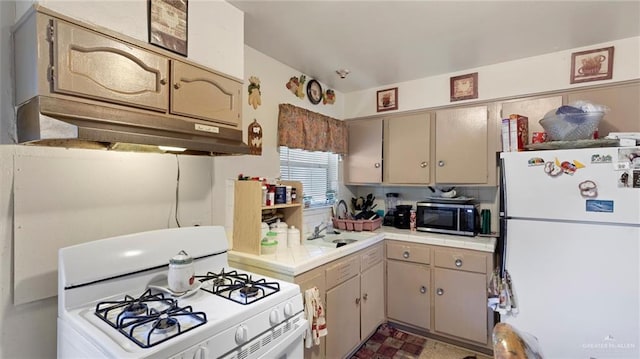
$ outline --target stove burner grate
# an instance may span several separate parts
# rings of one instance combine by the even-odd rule
[[[151,295],[151,290],[147,290],[139,298],[134,298],[128,295],[121,301],[109,301],[101,302],[96,305],[95,315],[116,329],[122,334],[143,348],[148,348],[161,343],[200,326],[208,322],[205,312],[194,312],[191,306],[179,307],[177,300],[167,298],[161,293]]]
[[[95,314],[114,328],[119,329],[119,324],[123,318],[140,316],[149,314],[149,305],[166,309],[170,308],[175,305],[175,300],[171,298],[166,298],[162,293],[152,294],[149,289],[137,298],[125,294],[124,300],[107,301],[99,302],[96,306]]]
[[[205,290],[224,298],[231,300],[237,303],[245,305],[250,304],[276,293],[280,290],[280,285],[276,282],[268,282],[264,279],[254,280],[249,275],[247,280],[237,280],[230,284],[222,285],[216,288],[217,290]]]

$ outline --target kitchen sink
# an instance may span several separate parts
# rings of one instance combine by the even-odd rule
[[[360,240],[369,238],[373,236],[374,234],[370,232],[342,232],[338,234],[325,234],[324,237],[311,240],[305,240],[306,243],[310,245],[315,245],[333,247],[341,247],[349,244],[354,243]]]

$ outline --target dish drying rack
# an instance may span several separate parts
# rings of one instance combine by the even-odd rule
[[[334,228],[342,230],[353,231],[358,231],[356,232],[365,231],[373,231],[377,229],[381,226],[383,218],[379,217],[372,220],[358,219],[360,220],[344,219],[339,219],[334,217],[332,220]]]

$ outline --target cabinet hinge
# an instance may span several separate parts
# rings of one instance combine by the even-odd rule
[[[52,83],[53,85],[54,80],[55,76],[54,78],[55,69],[54,66],[49,66],[48,69],[48,81]]]
[[[53,22],[53,20],[51,20],[48,25],[47,30],[47,41],[52,42],[54,41],[55,30]]]

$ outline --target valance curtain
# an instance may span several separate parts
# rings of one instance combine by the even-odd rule
[[[347,142],[348,134],[346,122],[288,104],[279,104],[278,133],[278,145],[283,146],[311,151],[322,151],[340,154],[347,154]]]

